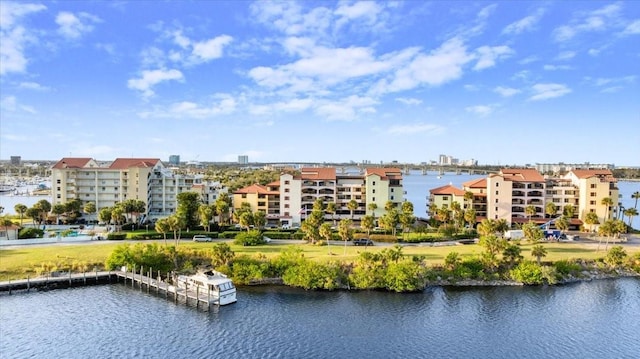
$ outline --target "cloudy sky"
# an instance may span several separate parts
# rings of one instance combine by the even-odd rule
[[[24,159],[55,159],[70,156],[109,160],[119,157],[156,157],[166,161],[171,154],[180,155],[183,161],[236,161],[238,155],[248,155],[251,162],[326,161],[427,162],[444,153],[462,159],[477,159],[481,164],[590,163],[640,164],[640,1],[501,1],[487,2],[441,1],[374,2],[286,1],[102,1],[12,2],[0,1],[0,160],[18,154]]]

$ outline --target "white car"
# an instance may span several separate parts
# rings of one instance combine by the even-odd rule
[[[205,235],[194,235],[193,240],[195,242],[211,242],[212,240],[212,238]]]

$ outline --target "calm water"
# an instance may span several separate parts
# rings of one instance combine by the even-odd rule
[[[640,353],[640,279],[619,279],[576,284],[560,287],[454,289],[432,288],[417,294],[398,294],[375,292],[308,292],[285,288],[264,287],[239,290],[238,303],[207,312],[119,284],[0,296],[0,357],[5,358],[427,358],[637,358]]]

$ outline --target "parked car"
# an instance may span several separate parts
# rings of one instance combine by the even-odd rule
[[[212,240],[212,238],[205,235],[194,235],[193,240],[195,242],[211,242]]]
[[[356,246],[373,246],[374,244],[375,243],[371,240],[367,238],[361,238],[353,241],[353,244]]]

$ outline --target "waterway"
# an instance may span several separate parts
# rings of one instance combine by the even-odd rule
[[[429,288],[416,294],[400,294],[381,292],[310,292],[284,287],[240,288],[236,304],[205,311],[119,284],[7,295],[0,295],[0,357],[5,358],[449,358],[637,358],[640,351],[640,279],[624,278],[550,287]]]

